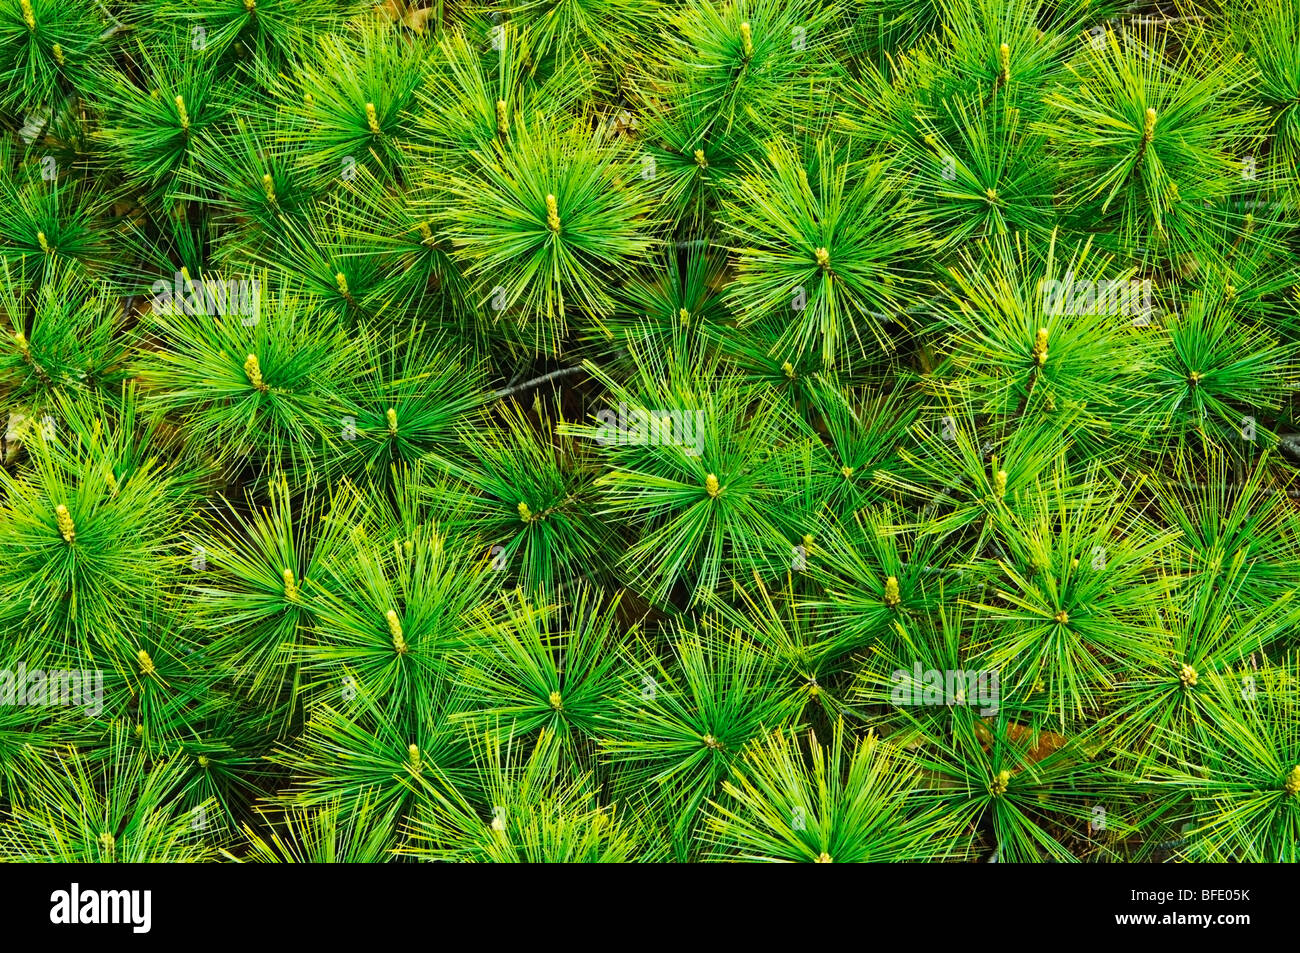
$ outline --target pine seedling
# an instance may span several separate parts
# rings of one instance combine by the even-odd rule
[[[1237,677],[1216,673],[1209,678],[1215,713],[1192,739],[1195,749],[1189,758],[1159,777],[1160,781],[1191,797],[1191,829],[1176,854],[1182,859],[1211,862],[1295,863],[1300,857],[1300,760],[1300,738],[1296,708],[1297,669],[1294,658],[1259,671],[1259,689],[1252,675]]]
[[[222,240],[213,251],[214,260],[230,266],[245,267],[250,256],[269,255],[278,242],[288,242],[294,235],[282,224],[287,218],[299,231],[308,227],[308,217],[320,186],[302,153],[283,141],[288,138],[287,123],[279,117],[265,123],[254,117],[239,116],[233,125],[213,129],[208,136],[196,143],[196,162],[183,173],[188,187],[181,194],[185,200],[204,202],[218,225],[217,234]]]
[[[85,87],[104,62],[101,34],[104,25],[97,9],[78,0],[6,0],[0,10],[0,101],[5,112],[23,114],[57,100],[64,91]]]
[[[105,111],[105,122],[94,135],[130,194],[142,193],[146,205],[170,208],[177,196],[176,176],[195,164],[197,144],[240,110],[240,92],[220,78],[218,57],[193,50],[183,33],[150,44],[138,41],[139,68],[138,81],[115,69],[98,76],[90,95]]]
[[[838,34],[837,7],[804,0],[753,0],[722,6],[707,0],[691,0],[673,18],[673,29],[659,69],[669,101],[690,101],[699,114],[710,116],[709,134],[728,133],[738,125],[765,131],[789,118],[816,115],[822,105],[830,78],[828,50]]]
[[[610,699],[618,687],[618,670],[623,643],[636,632],[624,632],[620,623],[618,598],[604,602],[595,590],[579,585],[566,594],[562,604],[537,603],[518,591],[503,596],[500,604],[481,609],[478,630],[482,635],[469,648],[462,675],[468,698],[474,699],[474,707],[463,715],[482,731],[496,724],[510,724],[516,737],[525,738],[538,731],[554,738],[566,763],[588,763],[596,740],[612,707]]]
[[[848,360],[854,352],[865,356],[894,349],[885,325],[901,319],[900,297],[909,274],[899,263],[916,245],[916,229],[881,160],[844,161],[830,143],[818,142],[815,155],[804,158],[791,144],[774,144],[763,163],[753,162],[736,181],[733,196],[722,199],[721,220],[736,258],[736,277],[729,287],[728,302],[743,323],[780,309],[790,314],[789,330],[780,343],[787,358],[818,353],[826,367]]]
[[[297,60],[310,47],[311,39],[320,35],[343,32],[348,20],[368,10],[366,5],[356,0],[208,0],[198,4],[175,0],[151,0],[154,18],[160,30],[178,29],[189,37],[191,49],[233,59],[251,57],[266,69],[281,67]]]
[[[423,860],[451,862],[526,863],[617,863],[637,859],[655,860],[654,854],[647,854],[636,824],[625,812],[597,804],[590,775],[573,775],[559,756],[560,745],[552,733],[544,729],[531,750],[520,737],[491,730],[475,748],[475,764],[481,796],[470,799],[454,784],[434,782],[410,826],[409,845],[403,851]]]
[[[529,593],[555,593],[561,581],[574,575],[600,574],[598,555],[609,532],[595,515],[594,464],[582,454],[573,452],[577,442],[566,436],[562,419],[555,423],[544,415],[537,426],[517,404],[504,404],[498,421],[468,418],[461,426],[460,438],[466,454],[454,459],[437,454],[435,464],[457,482],[450,490],[451,498],[466,509],[470,528],[491,546],[493,564]]]
[[[476,541],[453,538],[433,523],[416,527],[407,538],[390,543],[371,526],[356,522],[356,511],[346,507],[339,515],[343,525],[336,529],[342,541],[319,573],[312,639],[302,649],[314,693],[330,699],[341,678],[381,704],[400,709],[416,709],[457,677],[469,647],[482,639],[478,613],[490,596],[491,574],[477,557]]]
[[[659,0],[526,0],[522,2],[496,0],[488,5],[495,12],[508,13],[508,19],[493,27],[489,36],[494,47],[517,31],[529,49],[532,69],[548,72],[579,60],[594,60],[600,64],[603,73],[619,73],[629,69],[653,45],[647,40],[662,25]]]
[[[1230,289],[1220,286],[1179,296],[1164,333],[1150,346],[1142,387],[1137,391],[1145,444],[1160,446],[1162,453],[1176,452],[1181,446],[1204,453],[1215,448],[1248,458],[1276,441],[1267,421],[1277,412],[1296,375],[1295,346],[1281,339],[1271,327],[1242,320],[1236,315]]]
[[[1173,478],[1152,480],[1150,485],[1163,522],[1180,530],[1176,546],[1178,564],[1186,566],[1188,596],[1198,588],[1215,589],[1228,574],[1230,567],[1240,564],[1240,577],[1230,590],[1234,601],[1230,607],[1249,616],[1259,613],[1294,589],[1294,581],[1300,572],[1300,523],[1288,494],[1278,482],[1282,474],[1269,454],[1262,454],[1252,467],[1244,470],[1231,465],[1231,457],[1223,456],[1195,459],[1174,457]]]
[[[1259,611],[1241,611],[1241,592],[1251,573],[1243,551],[1224,563],[1213,585],[1202,574],[1190,575],[1182,582],[1175,605],[1162,613],[1153,612],[1147,627],[1158,636],[1158,660],[1143,664],[1116,685],[1108,702],[1107,733],[1113,745],[1142,772],[1158,759],[1169,759],[1163,768],[1185,764],[1194,756],[1195,739],[1212,730],[1212,723],[1220,714],[1215,704],[1215,676],[1230,679],[1235,668],[1246,673],[1243,689],[1254,684],[1254,670],[1245,664],[1246,658],[1264,657],[1264,649],[1284,639],[1300,614],[1289,591]]]
[[[957,264],[947,269],[952,291],[939,297],[934,306],[950,356],[951,387],[979,414],[995,415],[995,420],[1019,419],[1022,425],[1062,426],[1062,415],[1071,415],[1069,431],[1088,455],[1117,444],[1136,416],[1151,335],[1133,322],[1150,319],[1147,311],[1154,306],[1153,283],[1138,280],[1132,270],[1112,276],[1106,259],[1092,251],[1089,242],[1075,248],[1066,261],[1058,260],[1054,230],[1042,261],[1039,248],[1022,235],[990,240],[962,253]]]
[[[760,402],[756,413],[752,396],[733,377],[712,371],[709,364],[667,363],[657,354],[637,354],[637,375],[626,385],[587,365],[608,390],[610,407],[596,413],[597,425],[571,425],[565,431],[597,442],[609,469],[599,480],[606,513],[639,537],[624,554],[621,567],[633,589],[660,605],[680,597],[688,606],[729,587],[728,580],[784,570],[790,549],[779,520],[792,486],[787,470],[773,452],[789,435],[793,424],[771,395]]]
[[[408,334],[384,333],[378,330],[357,334],[356,349],[361,352],[361,371],[341,396],[341,413],[332,457],[324,462],[332,471],[357,480],[374,480],[387,485],[395,468],[405,468],[436,452],[448,454],[448,447],[456,438],[456,430],[485,399],[481,367],[469,363],[469,355],[445,338],[417,329]]]
[[[291,79],[276,84],[275,93],[284,111],[298,119],[297,128],[290,131],[291,141],[300,147],[300,154],[319,175],[346,175],[358,165],[366,165],[383,177],[404,181],[407,150],[415,139],[417,126],[416,92],[423,81],[423,41],[402,40],[391,27],[379,24],[376,17],[354,33],[321,35],[313,55],[304,60]]]
[[[621,306],[586,333],[594,349],[609,353],[613,371],[630,370],[636,361],[629,353],[635,349],[684,354],[713,349],[731,336],[730,316],[717,291],[726,270],[726,256],[702,243],[697,248],[672,248],[620,290]]]
[[[331,519],[321,520],[324,503],[314,497],[293,501],[283,475],[269,480],[269,503],[257,509],[250,498],[248,516],[233,508],[219,513],[211,530],[193,540],[196,547],[202,547],[204,569],[189,585],[202,611],[198,625],[211,636],[211,656],[232,671],[237,687],[256,702],[275,702],[290,692],[287,718],[303,703],[299,696],[301,656],[319,607],[317,593],[335,552],[347,542],[348,514],[355,509],[355,501],[341,492],[329,501]]]
[[[885,502],[881,484],[875,478],[877,471],[891,472],[897,469],[900,463],[898,452],[919,412],[916,402],[900,387],[893,391],[855,392],[835,386],[835,381],[820,374],[807,380],[810,408],[822,439],[812,443],[811,472],[804,482],[810,492],[809,516],[815,520],[825,514],[844,521],[851,521],[859,510]],[[795,383],[801,378],[796,372]]]
[[[149,315],[150,328],[165,346],[142,355],[140,373],[147,389],[147,404],[175,417],[212,461],[229,467],[250,466],[257,473],[269,473],[282,466],[308,478],[323,450],[335,441],[343,411],[337,394],[355,372],[357,354],[348,335],[337,319],[288,286],[281,286],[278,294],[264,293],[257,281],[242,291],[239,308],[211,307],[205,281],[181,272],[182,285],[193,290],[179,296],[173,293]]]
[[[360,798],[373,799],[374,810],[393,819],[394,829],[401,830],[401,821],[410,817],[427,796],[427,787],[437,778],[449,784],[470,786],[473,772],[469,747],[459,728],[450,722],[450,715],[463,709],[463,701],[443,691],[414,705],[397,708],[373,698],[357,687],[336,707],[323,703],[316,707],[302,733],[268,755],[269,760],[292,773],[290,784],[276,798],[285,807],[313,808],[339,801],[354,802]]]
[[[1112,788],[1103,767],[1090,760],[1096,743],[1081,737],[1066,737],[1040,729],[1036,710],[1011,703],[1004,693],[994,714],[987,716],[968,704],[903,709],[909,727],[899,732],[898,743],[918,746],[916,763],[926,781],[922,789],[935,798],[952,830],[971,831],[952,842],[945,853],[961,858],[973,849],[1001,863],[1078,861],[1069,844],[1092,829],[1098,805],[1105,811]],[[1110,838],[1133,832],[1131,822],[1112,809],[1107,819]]]
[[[58,266],[86,269],[102,273],[118,261],[118,250],[112,242],[110,233],[99,220],[107,203],[103,195],[86,181],[62,175],[57,157],[31,153],[17,157],[8,139],[0,141],[0,254],[9,263],[23,266],[28,274]],[[55,176],[47,181],[45,177],[51,170]]]
[[[848,520],[829,522],[814,536],[815,559],[811,560],[811,572],[820,592],[807,600],[820,608],[818,636],[832,647],[835,655],[869,648],[879,640],[891,640],[896,626],[909,618],[920,618],[942,610],[945,601],[938,583],[947,581],[950,600],[960,594],[964,579],[944,566],[942,539],[921,528],[900,525],[901,511],[891,506],[861,511]]]
[[[714,844],[713,855],[718,860],[831,863],[894,862],[929,860],[952,835],[941,809],[932,804],[918,811],[919,776],[908,760],[869,732],[865,738],[853,736],[842,720],[835,721],[829,745],[823,745],[810,730],[806,755],[793,732],[776,732],[753,743],[724,786],[726,796],[710,803],[705,837]]]
[[[1045,128],[1060,158],[1062,176],[1084,221],[1101,225],[1115,237],[1109,241],[1123,255],[1154,263],[1199,249],[1202,235],[1224,213],[1223,202],[1241,185],[1240,156],[1252,153],[1262,130],[1263,111],[1244,102],[1244,90],[1253,79],[1253,69],[1240,57],[1190,43],[1175,61],[1168,47],[1167,36],[1128,31],[1120,35],[1108,30],[1104,44],[1087,44],[1074,64],[1072,82],[1049,94]]]
[[[152,458],[138,461],[128,475],[109,466],[102,448],[87,440],[87,433],[49,416],[50,424],[34,428],[27,444],[31,464],[16,475],[0,468],[0,593],[18,643],[47,646],[72,658],[89,658],[97,647],[119,656],[127,650],[138,625],[142,595],[166,587],[179,562],[179,539],[189,519],[188,495],[183,482]],[[104,415],[91,425],[102,432],[122,425]]]
[[[290,805],[279,810],[269,807],[260,809],[259,827],[265,834],[245,823],[241,829],[245,840],[239,853],[223,848],[221,853],[227,860],[246,863],[381,863],[393,860],[395,813],[378,811],[374,794],[363,794],[351,800],[338,799],[311,807]]]
[[[589,64],[579,59],[559,59],[549,75],[536,75],[537,61],[528,40],[510,20],[485,25],[489,37],[485,48],[470,31],[455,29],[442,36],[429,63],[430,79],[419,87],[417,94],[420,103],[418,155],[427,152],[433,166],[449,170],[473,165],[472,152],[506,145],[516,130],[519,117],[529,117],[532,122],[565,122],[592,94],[593,74]]]
[[[910,430],[910,440],[899,449],[901,464],[895,471],[877,470],[874,478],[886,489],[903,494],[903,502],[922,504],[919,525],[942,538],[951,534],[974,554],[990,545],[996,520],[1007,509],[1018,506],[1021,495],[1062,458],[1069,443],[1068,414],[1059,429],[1021,425],[1000,436],[995,430],[998,424],[949,405],[922,414]],[[968,543],[964,539],[967,533],[974,538]]]
[[[775,593],[757,576],[748,587],[737,584],[730,604],[719,598],[714,598],[700,624],[707,631],[720,634],[735,630],[743,631],[754,644],[770,657],[773,672],[779,679],[772,688],[791,703],[794,719],[801,720],[822,710],[830,718],[836,718],[845,710],[841,693],[843,659],[847,646],[816,603],[799,600],[791,585]],[[796,564],[817,556],[815,549],[795,552]]]
[[[602,738],[603,755],[616,769],[616,791],[655,792],[672,804],[672,836],[678,851],[687,850],[699,822],[698,813],[708,799],[717,795],[732,766],[749,743],[791,722],[804,703],[779,689],[786,674],[774,667],[772,657],[745,640],[738,631],[680,631],[668,640],[668,653],[661,658],[654,645],[641,641],[626,651],[627,674],[614,699],[615,708]]]
[[[139,749],[129,746],[123,732],[113,734],[101,764],[91,752],[67,748],[50,761],[38,758],[32,749],[24,759],[24,795],[13,804],[12,814],[0,827],[0,844],[6,856],[28,862],[53,863],[157,863],[197,862],[214,859],[215,848],[190,811],[183,809],[173,798],[183,770],[179,756],[150,764]]]
[[[1028,126],[1009,96],[1001,95],[986,106],[982,102],[961,100],[943,106],[942,121],[921,118],[921,140],[903,143],[911,170],[906,179],[913,200],[926,215],[940,249],[956,248],[971,240],[1022,231],[1042,236],[1054,225],[1056,217],[1050,205],[1055,184],[1055,169],[1045,151],[1042,134]]]
[[[541,355],[560,352],[572,320],[598,321],[616,307],[611,289],[652,247],[649,199],[622,146],[574,122],[561,125],[527,122],[520,116],[505,149],[475,150],[473,167],[445,181],[440,188],[452,201],[445,213],[446,231],[472,288],[471,310],[490,326],[499,323],[521,347]]]
[[[1254,97],[1267,108],[1273,137],[1272,155],[1279,164],[1293,166],[1300,155],[1300,20],[1300,10],[1286,0],[1255,0],[1244,6],[1240,15],[1227,17],[1225,26],[1234,45],[1249,56],[1258,74],[1258,81],[1252,91]]]
[[[0,272],[4,277],[0,292],[0,314],[10,323],[0,331],[0,393],[5,404],[36,422],[54,407],[57,395],[88,392],[109,395],[117,391],[126,376],[129,352],[121,306],[104,283],[84,275],[77,267],[60,258],[44,268],[21,268],[7,260],[0,262]]]
[[[1003,544],[1011,559],[998,559],[1001,575],[977,608],[999,624],[984,648],[1009,691],[1022,696],[1042,690],[1060,728],[1099,709],[1099,691],[1112,685],[1114,671],[1133,662],[1152,663],[1159,657],[1160,642],[1146,626],[1146,612],[1168,597],[1168,580],[1155,571],[1177,534],[1149,524],[1136,504],[1140,483],[1105,489],[1094,470],[1072,488],[1062,465],[1049,476],[1045,475],[1021,510],[999,520]]]

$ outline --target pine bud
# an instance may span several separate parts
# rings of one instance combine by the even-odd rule
[[[556,197],[552,194],[546,195],[547,223],[549,230],[555,233],[559,232],[561,227]]]
[[[182,130],[188,131],[190,126],[190,122],[183,96],[177,95],[174,100]]]
[[[381,128],[379,124],[376,110],[373,103],[367,102],[365,105],[365,110],[367,122],[370,132],[374,135],[381,135]]]
[[[706,476],[706,482],[705,486],[708,494],[711,498],[715,498],[721,493],[721,488],[717,476],[711,473]]]
[[[409,647],[405,639],[402,627],[396,612],[391,609],[386,612],[386,618],[391,635],[394,649],[399,655],[403,655],[407,654]]]
[[[59,66],[64,66],[65,62],[64,51],[60,44],[55,43],[52,48],[52,52],[56,61]]]
[[[829,269],[830,259],[828,249],[823,247],[816,249],[815,254],[816,263],[823,270]]]
[[[1147,108],[1145,112],[1145,123],[1143,137],[1143,143],[1149,143],[1153,139],[1157,121],[1157,112],[1152,108]]]
[[[267,392],[268,388],[263,379],[258,359],[255,354],[248,354],[244,363],[244,370],[252,387],[256,390],[263,393]]]
[[[396,435],[398,430],[396,410],[391,407],[386,410],[386,417],[388,425],[388,430],[390,435]]]
[[[819,855],[814,862],[817,863],[832,863],[833,861],[831,856],[827,853],[823,851]]]
[[[30,0],[20,0],[20,6],[23,18],[30,31],[36,30],[36,23],[33,9]]]
[[[708,169],[708,162],[702,149],[696,149],[694,152],[694,162],[701,170]]]
[[[747,21],[741,23],[740,30],[744,55],[747,60],[753,56],[753,49],[752,34],[750,25]]]
[[[552,709],[558,711],[562,709],[562,698],[561,693],[557,690],[552,690],[549,695],[549,704]]]
[[[681,308],[678,313],[681,325],[686,327],[689,323],[690,317],[690,313],[686,308]]]
[[[58,528],[65,542],[72,544],[75,540],[75,524],[66,506],[61,503],[55,507],[56,520]]]
[[[149,676],[156,674],[156,668],[148,652],[142,648],[137,652],[137,661],[142,675]]]
[[[104,832],[99,835],[98,842],[105,852],[111,856],[115,854],[115,838],[113,834],[109,832]],[[24,0],[24,4],[30,9],[29,4]]]
[[[341,296],[350,302],[352,301],[352,298],[346,276],[341,272],[337,272],[335,278],[337,287]]]
[[[422,237],[423,243],[430,246],[434,244],[433,234],[428,224],[422,221],[418,226],[418,229]]]
[[[269,173],[265,173],[262,178],[262,185],[267,199],[273,204],[278,204],[272,177]]]
[[[419,747],[413,743],[408,746],[408,767],[412,774],[419,775],[422,773],[422,766],[421,753]]]
[[[1000,500],[1005,497],[1008,476],[1006,470],[998,470],[994,477],[994,489],[997,496]]]
[[[1000,797],[1007,792],[1010,776],[1010,772],[1004,769],[998,772],[990,786],[990,793],[995,797]]]
[[[1295,796],[1300,795],[1300,765],[1294,765],[1286,777],[1284,785],[1284,789],[1287,794],[1291,796]]]
[[[896,576],[891,575],[886,578],[884,597],[885,604],[890,608],[895,608],[901,603],[901,597],[898,580]]]
[[[1195,687],[1198,682],[1198,674],[1195,668],[1190,665],[1185,663],[1180,668],[1179,678],[1182,687],[1186,688]]]
[[[1069,621],[1069,616],[1066,610],[1062,609],[1057,612],[1054,617],[1055,622],[1060,625],[1066,625]]]
[[[1039,328],[1037,332],[1035,344],[1032,351],[1033,356],[1037,364],[1041,366],[1045,364],[1048,358],[1048,330],[1045,328]]]
[[[715,750],[721,750],[723,746],[710,732],[703,737],[703,742],[706,747]]]
[[[245,8],[250,14],[254,12],[256,8],[256,0],[243,0],[244,6]]]
[[[51,254],[52,250],[43,231],[38,231],[37,234],[38,243],[43,253],[47,254]]]
[[[1010,81],[1010,49],[1008,43],[1002,43],[999,48],[1000,77],[1002,82],[1006,83]]]
[[[791,380],[795,380],[795,371],[793,366],[790,361],[785,361],[781,368],[786,377]]]
[[[13,336],[13,339],[19,350],[25,358],[30,357],[30,352],[29,343],[25,335],[21,330],[16,330]]]
[[[518,503],[517,510],[521,521],[525,523],[531,523],[535,518],[527,503],[522,501]]]
[[[295,582],[294,574],[291,569],[285,568],[282,572],[283,588],[284,596],[287,600],[295,602],[299,601],[299,589]]]
[[[508,115],[506,102],[502,99],[496,100],[496,112],[497,130],[499,134],[504,137],[508,134]]]

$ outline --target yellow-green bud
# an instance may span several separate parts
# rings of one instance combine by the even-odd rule
[[[400,620],[395,610],[390,609],[386,613],[386,619],[391,634],[394,650],[400,655],[405,655],[409,651],[409,647],[405,639]]]
[[[265,392],[269,389],[264,382],[258,359],[255,354],[248,354],[244,363],[244,371],[252,387],[259,392]]]
[[[64,540],[68,543],[74,543],[76,534],[74,522],[67,508],[64,504],[60,504],[55,507],[56,521],[60,532]]]

